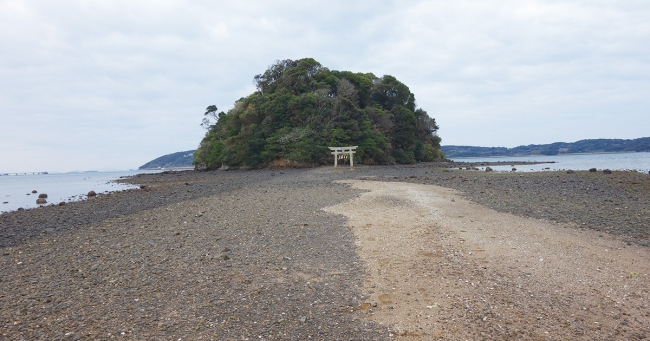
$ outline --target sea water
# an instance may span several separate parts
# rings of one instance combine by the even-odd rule
[[[40,193],[46,193],[48,205],[85,199],[88,192],[92,190],[99,194],[128,189],[138,187],[133,185],[113,182],[121,177],[135,175],[141,173],[151,173],[160,171],[150,171],[133,170],[129,171],[107,172],[90,172],[47,174],[7,175],[0,176],[0,212],[12,211],[21,208],[27,209],[42,206],[35,203]],[[31,193],[34,189],[38,193]]]
[[[516,171],[542,171],[565,170],[587,170],[593,168],[600,170],[606,169],[615,170],[628,170],[642,172],[647,174],[650,170],[650,152],[632,152],[630,153],[611,153],[575,154],[541,155],[506,157],[484,157],[452,158],[452,161],[477,163],[484,162],[504,162],[505,166],[489,166],[496,171],[511,171],[513,165],[517,162],[533,161],[538,162],[544,162],[543,164],[527,165],[515,165]]]

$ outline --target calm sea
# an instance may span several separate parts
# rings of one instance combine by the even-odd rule
[[[501,171],[510,171],[512,167],[509,162],[533,161],[542,162],[550,162],[542,164],[514,166],[519,171],[539,171],[562,170],[587,170],[591,168],[617,170],[630,170],[648,173],[650,170],[650,153],[646,152],[638,153],[609,153],[587,154],[564,154],[551,156],[541,155],[510,157],[485,157],[463,158],[451,158],[455,161],[470,162],[505,162],[506,166],[491,166],[494,170]]]
[[[57,204],[62,201],[67,202],[84,199],[87,193],[92,190],[98,193],[103,193],[128,189],[136,186],[111,182],[123,176],[129,176],[141,173],[149,173],[158,171],[150,171],[132,170],[134,171],[66,173],[33,175],[6,175],[0,176],[0,212],[13,211],[21,207],[26,209],[37,207],[36,200],[41,193],[46,193],[48,204]],[[35,189],[38,193],[32,195],[31,191]]]

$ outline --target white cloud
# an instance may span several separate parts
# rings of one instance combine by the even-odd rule
[[[0,8],[0,171],[132,168],[163,154],[197,147],[204,132],[199,126],[203,109],[211,103],[226,111],[235,100],[253,91],[252,77],[278,59],[312,57],[331,69],[394,75],[410,87],[422,107],[438,120],[444,144],[493,145],[509,146],[602,137],[627,138],[647,136],[650,129],[650,24],[650,5],[643,1],[371,1],[343,2],[241,1],[237,2],[185,1],[3,1]]]

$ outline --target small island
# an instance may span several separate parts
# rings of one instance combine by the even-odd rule
[[[444,156],[440,149],[440,138],[437,134],[438,126],[425,110],[417,107],[415,97],[406,85],[389,75],[378,77],[371,73],[330,70],[311,58],[278,61],[261,74],[253,77],[258,91],[238,100],[228,112],[221,112],[213,105],[206,108],[204,125],[208,130],[194,155],[194,162],[198,169],[258,168],[268,166],[307,167],[332,163],[328,147],[356,146],[355,162],[362,164],[407,164],[422,161],[441,160]]]

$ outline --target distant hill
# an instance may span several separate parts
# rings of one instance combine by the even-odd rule
[[[196,150],[189,150],[170,154],[159,157],[139,167],[139,169],[157,169],[162,168],[185,167],[192,167],[194,159],[193,154]]]
[[[587,153],[610,152],[650,152],[650,137],[645,137],[630,140],[620,139],[593,139],[581,140],[573,143],[557,142],[549,144],[520,146],[512,148],[498,147],[457,146],[453,145],[441,146],[441,149],[447,158],[468,157],[509,156],[544,155],[554,155],[568,153]]]

